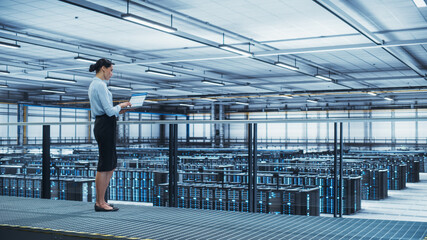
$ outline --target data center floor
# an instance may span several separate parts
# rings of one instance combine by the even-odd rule
[[[128,205],[118,205],[121,211],[115,212],[94,212],[92,203],[0,196],[0,236],[12,228],[27,230],[27,232],[48,231],[65,236],[78,235],[89,238],[117,239],[121,238],[156,239],[351,239],[424,239],[427,234],[427,222],[400,221],[344,218],[333,218],[298,216],[275,215],[267,214],[217,211]]]
[[[405,189],[401,190],[389,190],[387,199],[377,201],[373,200],[362,200],[362,210],[356,214],[343,217],[350,218],[376,219],[387,220],[414,221],[421,222],[427,222],[427,173],[420,173],[420,182],[416,183],[407,183]]]

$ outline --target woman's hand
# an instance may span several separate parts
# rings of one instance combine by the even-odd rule
[[[122,114],[130,110],[132,109],[123,109],[123,108],[129,107],[127,106],[131,106],[131,103],[129,102],[122,102],[124,103],[120,103],[119,105],[122,109],[119,113],[120,114]]]
[[[120,103],[119,105],[122,109],[128,106],[131,106],[131,103],[129,102],[122,102],[124,103]]]

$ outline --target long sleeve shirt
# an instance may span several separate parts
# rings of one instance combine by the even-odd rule
[[[94,77],[89,87],[88,93],[90,102],[92,117],[100,116],[105,114],[111,117],[111,116],[115,115],[117,118],[121,109],[120,105],[113,106],[112,95],[107,86],[106,82],[102,80],[97,77]]]

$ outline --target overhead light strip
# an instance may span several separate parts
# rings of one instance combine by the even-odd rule
[[[291,95],[278,95],[281,97],[291,99],[294,97]]]
[[[290,65],[280,62],[275,62],[274,65],[284,68],[289,69],[295,71],[299,70],[299,68],[295,66]]]
[[[0,70],[0,74],[5,74],[3,75],[10,74],[10,72],[6,70]]]
[[[147,73],[154,74],[162,76],[171,77],[175,77],[176,75],[172,73],[169,73],[157,71],[148,69],[149,70],[144,71]]]
[[[84,62],[92,63],[96,63],[96,60],[84,57],[78,56],[73,59]]]
[[[194,107],[194,105],[190,104],[178,104],[181,106]]]
[[[222,44],[223,45],[219,45],[219,48],[232,52],[245,56],[249,57],[253,57],[253,53],[245,51],[241,49],[233,47],[228,45]]]
[[[377,94],[373,92],[368,92],[366,93],[373,96],[377,96]]]
[[[17,44],[13,44],[4,42],[0,42],[0,46],[10,48],[17,49],[21,47],[21,46]]]
[[[148,27],[167,32],[172,33],[177,31],[177,29],[160,23],[147,19],[131,14],[122,14],[121,17],[125,20],[142,25]]]
[[[65,94],[67,92],[63,91],[52,90],[46,89],[42,89],[42,92],[55,93],[61,94]]]
[[[63,79],[59,78],[51,77],[45,77],[46,80],[51,81],[57,82],[68,83],[76,83],[76,81],[74,80]]]
[[[150,100],[145,100],[145,102],[150,103],[158,103],[158,101]]]
[[[385,100],[390,101],[394,101],[394,99],[388,97],[384,97]]]
[[[318,74],[316,74],[315,77],[320,79],[328,81],[332,81],[332,79]]]
[[[235,104],[244,105],[249,105],[249,103],[241,102],[235,102]]]
[[[125,87],[119,86],[109,85],[108,87],[109,89],[122,90],[130,90],[128,91],[134,90],[130,87]]]
[[[309,99],[308,99],[305,101],[312,103],[318,103],[318,101]]]
[[[423,0],[413,0],[413,1],[418,8],[427,7],[427,5],[425,1]]]
[[[209,98],[201,98],[201,100],[205,100],[213,102],[219,101],[217,99]]]
[[[220,84],[220,82],[216,82],[207,80],[203,80],[200,82],[207,84],[219,86],[224,86],[225,84],[221,82]]]
[[[8,85],[4,84],[0,84],[0,88],[8,88]]]

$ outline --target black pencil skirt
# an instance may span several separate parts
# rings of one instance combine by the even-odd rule
[[[100,116],[96,116],[94,131],[95,138],[98,144],[99,154],[99,159],[97,169],[100,172],[111,171],[117,167],[116,139],[117,138],[116,133],[117,124],[117,120],[115,116],[110,117],[106,115],[102,115]]]

